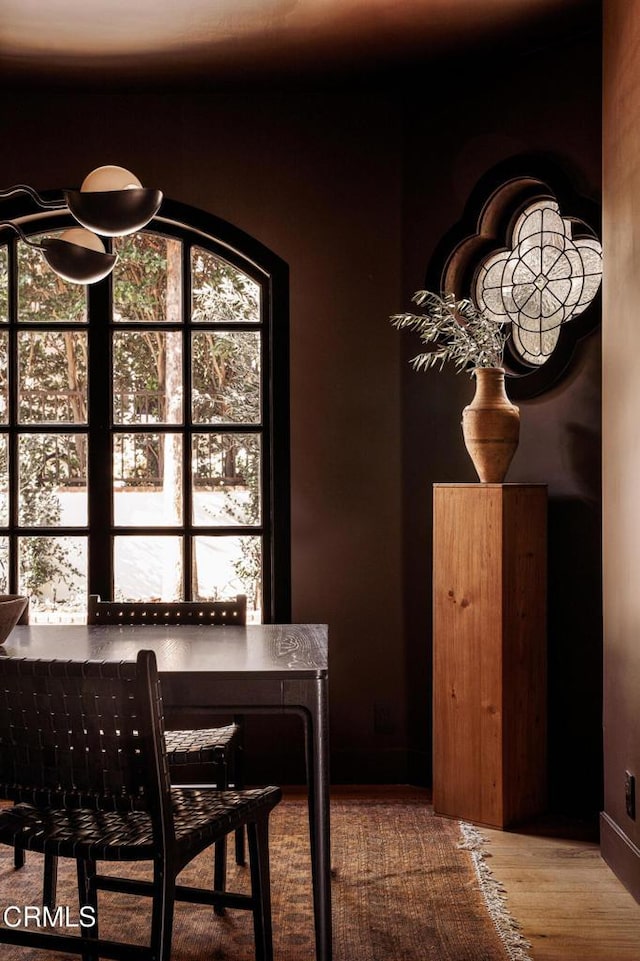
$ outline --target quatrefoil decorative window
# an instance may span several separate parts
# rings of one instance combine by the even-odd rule
[[[517,400],[535,396],[550,388],[570,368],[580,342],[600,324],[600,293],[602,273],[602,248],[597,232],[600,222],[600,208],[575,190],[571,179],[548,157],[533,154],[511,158],[486,173],[470,196],[461,220],[443,237],[430,262],[425,279],[425,289],[451,291],[459,298],[469,297],[492,318],[506,324],[509,331],[504,360],[510,398]]]
[[[602,246],[595,237],[572,237],[574,222],[561,216],[558,203],[548,198],[528,205],[517,219],[513,227],[511,249],[489,255],[480,265],[473,292],[478,305],[494,320],[511,322],[511,350],[527,365],[540,366],[546,363],[556,348],[562,326],[580,314],[591,304],[599,289],[602,275]]]

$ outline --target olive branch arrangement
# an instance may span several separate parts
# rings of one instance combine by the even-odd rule
[[[422,290],[413,294],[412,301],[424,310],[423,314],[403,313],[393,315],[390,320],[397,329],[409,329],[418,333],[422,342],[431,348],[414,357],[411,362],[416,371],[427,370],[439,364],[441,370],[447,361],[453,363],[458,371],[480,367],[502,367],[505,343],[508,335],[504,322],[497,322],[489,318],[468,299],[455,300],[455,294],[446,292],[441,295]]]

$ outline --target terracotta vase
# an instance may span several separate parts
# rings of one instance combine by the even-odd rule
[[[474,372],[476,380],[476,392],[471,404],[464,408],[462,416],[462,427],[465,444],[481,483],[502,483],[518,445],[520,416],[518,408],[509,401],[505,388],[505,373],[503,368],[476,368]]]

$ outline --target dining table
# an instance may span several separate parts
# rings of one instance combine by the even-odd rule
[[[0,649],[10,657],[76,660],[134,660],[141,649],[155,651],[166,713],[204,715],[239,713],[294,713],[302,718],[304,733],[316,954],[317,961],[332,961],[332,948],[328,733],[328,630],[326,625],[294,624],[252,624],[244,626],[168,625],[94,625],[34,624],[16,626]]]

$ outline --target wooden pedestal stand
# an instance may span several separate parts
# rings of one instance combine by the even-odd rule
[[[499,484],[439,485],[434,486],[434,649],[433,698],[434,806],[437,813],[502,828],[545,811],[546,791],[546,487],[542,485]]]

